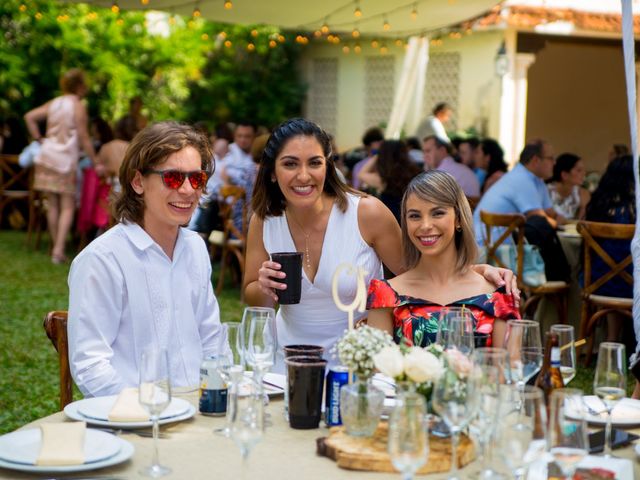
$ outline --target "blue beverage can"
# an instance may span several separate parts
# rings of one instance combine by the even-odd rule
[[[200,386],[199,409],[200,413],[204,415],[215,416],[222,416],[226,414],[228,389],[217,368],[218,362],[215,356],[204,359],[200,367]]]
[[[342,425],[342,422],[340,412],[340,390],[342,386],[348,383],[349,377],[349,372],[347,367],[341,366],[336,366],[329,369],[327,376],[326,389],[325,421],[327,426],[335,426]]]

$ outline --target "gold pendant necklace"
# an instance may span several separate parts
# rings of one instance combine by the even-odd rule
[[[310,271],[311,269],[311,264],[309,250],[309,240],[310,234],[307,233],[297,220],[293,216],[289,215],[300,229],[302,232],[305,238],[304,252],[306,268]]]

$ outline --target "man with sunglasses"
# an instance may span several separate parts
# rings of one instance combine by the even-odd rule
[[[163,122],[146,128],[137,135],[127,150],[119,175],[122,189],[113,205],[118,224],[92,242],[73,261],[69,276],[69,317],[68,326],[70,366],[74,380],[85,396],[117,395],[124,387],[137,386],[139,355],[146,348],[168,348],[170,359],[171,382],[174,386],[195,387],[199,382],[199,366],[202,358],[228,349],[225,332],[220,323],[218,303],[211,286],[211,266],[206,248],[195,232],[182,228],[189,220],[206,185],[211,159],[211,151],[207,138],[190,127],[172,122]]]

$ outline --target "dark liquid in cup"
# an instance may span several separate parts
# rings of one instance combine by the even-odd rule
[[[314,345],[288,345],[283,348],[285,358],[296,356],[308,356],[313,357],[322,358],[324,352],[324,348],[320,346]]]
[[[299,356],[286,358],[288,385],[287,384],[289,404],[288,409],[290,427],[297,429],[307,429],[318,428],[321,417],[322,399],[327,361],[313,357],[304,357]]]

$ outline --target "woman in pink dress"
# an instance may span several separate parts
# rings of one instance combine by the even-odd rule
[[[83,70],[73,69],[63,75],[60,82],[62,95],[28,112],[24,117],[28,129],[33,138],[42,144],[39,155],[35,159],[35,177],[33,189],[45,193],[47,200],[47,221],[53,244],[51,255],[52,262],[58,264],[66,261],[65,250],[65,242],[73,221],[75,209],[76,179],[76,169],[81,150],[94,161],[95,153],[88,134],[88,122],[86,109],[81,100],[87,91]],[[47,123],[46,137],[42,137],[37,126],[38,122],[46,119]]]

